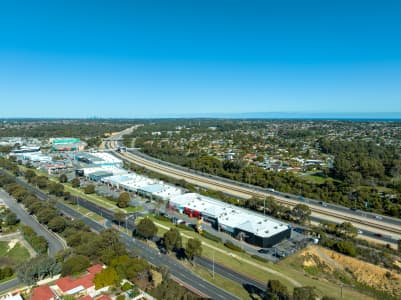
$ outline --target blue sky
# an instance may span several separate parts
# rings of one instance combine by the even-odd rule
[[[285,112],[313,113],[320,112],[401,112],[401,1],[226,1],[210,0],[194,1],[19,1],[0,1],[0,117],[146,117],[180,115],[200,113]]]

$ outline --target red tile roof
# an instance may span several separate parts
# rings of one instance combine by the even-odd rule
[[[109,296],[105,295],[104,295],[99,298],[95,300],[112,300]]]
[[[85,289],[87,289],[93,286],[94,286],[93,280],[94,280],[95,275],[101,271],[103,266],[99,265],[95,265],[87,269],[89,273],[89,274],[83,276],[77,279],[74,279],[68,276],[63,278],[57,279],[56,284],[64,293],[69,291],[80,286],[81,286]]]
[[[94,299],[90,296],[86,296],[82,298],[79,299],[82,300],[92,300]]]
[[[55,297],[55,296],[51,289],[47,285],[43,285],[35,288],[32,291],[33,297],[32,295],[31,300],[47,300],[54,299]]]
[[[92,274],[95,274],[100,273],[103,269],[102,265],[98,264],[93,266],[92,266],[87,269],[88,272]]]

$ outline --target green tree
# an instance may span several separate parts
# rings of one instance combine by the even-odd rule
[[[53,182],[48,185],[48,187],[49,193],[58,196],[63,196],[64,192],[64,185],[63,185],[60,183],[55,183]]]
[[[32,246],[39,254],[43,254],[47,253],[48,248],[48,244],[45,238],[42,236],[35,235],[30,239],[28,241]]]
[[[121,212],[115,212],[113,216],[113,220],[119,224],[120,226],[121,224],[121,223],[125,222],[126,216],[127,215]]]
[[[46,256],[38,256],[20,265],[18,269],[17,275],[20,280],[24,283],[30,285],[35,283],[40,280],[44,279],[44,278],[53,276],[60,273],[61,267],[60,263],[54,258]]]
[[[42,210],[43,204],[41,201],[37,200],[33,202],[27,206],[27,209],[30,214],[36,214],[41,208]]]
[[[87,185],[84,189],[85,194],[93,194],[95,191],[95,186],[92,184],[88,184],[90,185]]]
[[[7,213],[5,217],[5,224],[9,226],[16,225],[19,221],[15,213],[10,211],[10,212]]]
[[[49,221],[58,215],[58,213],[54,208],[50,207],[46,207],[37,212],[36,216],[39,222],[43,224],[48,224]]]
[[[81,272],[87,269],[90,265],[90,261],[88,257],[81,255],[73,255],[67,259],[62,263],[62,267],[61,272],[62,276],[73,275]]]
[[[119,235],[116,230],[112,229],[103,230],[100,234],[100,240],[98,248],[100,255],[101,261],[108,265],[109,265],[112,260],[116,257],[126,255],[127,251],[125,246],[120,240]]]
[[[117,206],[121,208],[125,208],[128,207],[130,199],[129,193],[125,192],[124,192],[120,194],[118,199],[117,202]]]
[[[41,189],[45,189],[47,187],[48,183],[48,178],[44,176],[36,176],[38,177],[34,177],[34,179],[32,183],[39,187]]]
[[[317,298],[315,287],[306,286],[304,287],[295,287],[293,293],[293,300],[316,300]]]
[[[36,175],[35,171],[34,171],[30,169],[28,169],[27,171],[26,169],[25,175],[24,173],[26,179],[27,179],[30,184],[35,176],[36,178]]]
[[[138,257],[131,258],[126,255],[122,255],[114,258],[109,265],[115,268],[120,278],[125,278],[129,280],[134,280],[140,277],[146,277],[147,272],[151,268],[148,262]]]
[[[75,178],[71,180],[71,184],[73,188],[76,188],[80,187],[80,179],[76,177],[77,178]]]
[[[120,280],[120,279],[116,271],[113,267],[108,267],[104,269],[100,272],[101,273],[96,274],[94,279],[95,289],[100,289],[104,287],[113,287],[117,286]]]
[[[285,300],[289,300],[290,296],[287,287],[284,285],[278,280],[269,280],[267,284],[266,295],[266,299],[270,300],[271,299]]]
[[[48,225],[47,225],[49,229],[50,229],[55,232],[59,232],[57,233],[63,232],[66,226],[66,220],[61,216],[57,216],[55,217],[49,221]]]
[[[182,246],[182,240],[181,235],[178,229],[176,228],[172,228],[164,234],[163,239],[164,245],[166,249],[167,252],[174,250],[180,249]]]
[[[202,252],[202,247],[201,242],[199,239],[195,238],[190,238],[187,243],[187,245],[185,249],[185,253],[186,257],[190,260],[193,260],[195,256],[200,256]]]
[[[357,250],[355,246],[352,242],[348,241],[339,241],[334,245],[334,249],[339,252],[350,256],[355,257],[357,253]]]
[[[354,238],[356,237],[358,232],[357,228],[352,225],[352,223],[348,222],[344,222],[340,224],[337,224],[336,227],[336,231],[338,235],[348,238]]]
[[[146,217],[142,219],[141,219],[137,226],[136,227],[136,234],[146,239],[148,239],[154,237],[157,233],[158,230],[156,226],[153,221]]]
[[[62,183],[66,183],[68,180],[68,178],[66,174],[61,174],[59,177],[59,182]]]
[[[311,210],[310,210],[309,206],[308,206],[304,204],[298,204],[292,209],[291,213],[294,218],[296,222],[298,222],[302,224],[306,223],[310,221]]]

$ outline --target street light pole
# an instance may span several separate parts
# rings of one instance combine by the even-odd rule
[[[213,250],[213,261],[212,270],[213,274],[212,272],[213,276],[213,280],[215,277],[215,271],[214,264],[215,266],[214,261],[214,256],[215,252]]]
[[[263,210],[265,216],[265,206],[266,198],[264,198],[264,209]]]
[[[135,217],[135,212],[134,214],[126,216],[125,219],[125,225],[127,234],[128,234],[128,230],[127,221],[132,217],[136,218]]]

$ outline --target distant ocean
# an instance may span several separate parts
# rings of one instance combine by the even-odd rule
[[[337,121],[335,120],[344,121],[376,121],[399,122],[401,121],[401,112],[389,113],[315,113],[269,112],[251,112],[247,113],[209,113],[187,114],[180,114],[164,116],[160,116],[159,118],[208,118],[231,119],[245,119],[268,120],[318,120]]]
[[[141,115],[129,117],[107,117],[103,118],[99,116],[95,118],[76,118],[72,117],[60,118],[0,118],[0,121],[25,121],[54,120],[91,120],[95,121],[108,120],[129,120],[148,119],[152,120],[161,119],[224,119],[275,120],[300,120],[335,121],[343,121],[372,122],[401,122],[401,112],[379,113],[317,113],[281,112],[248,112],[246,113],[198,113],[176,114],[161,115],[156,114],[152,115]]]

